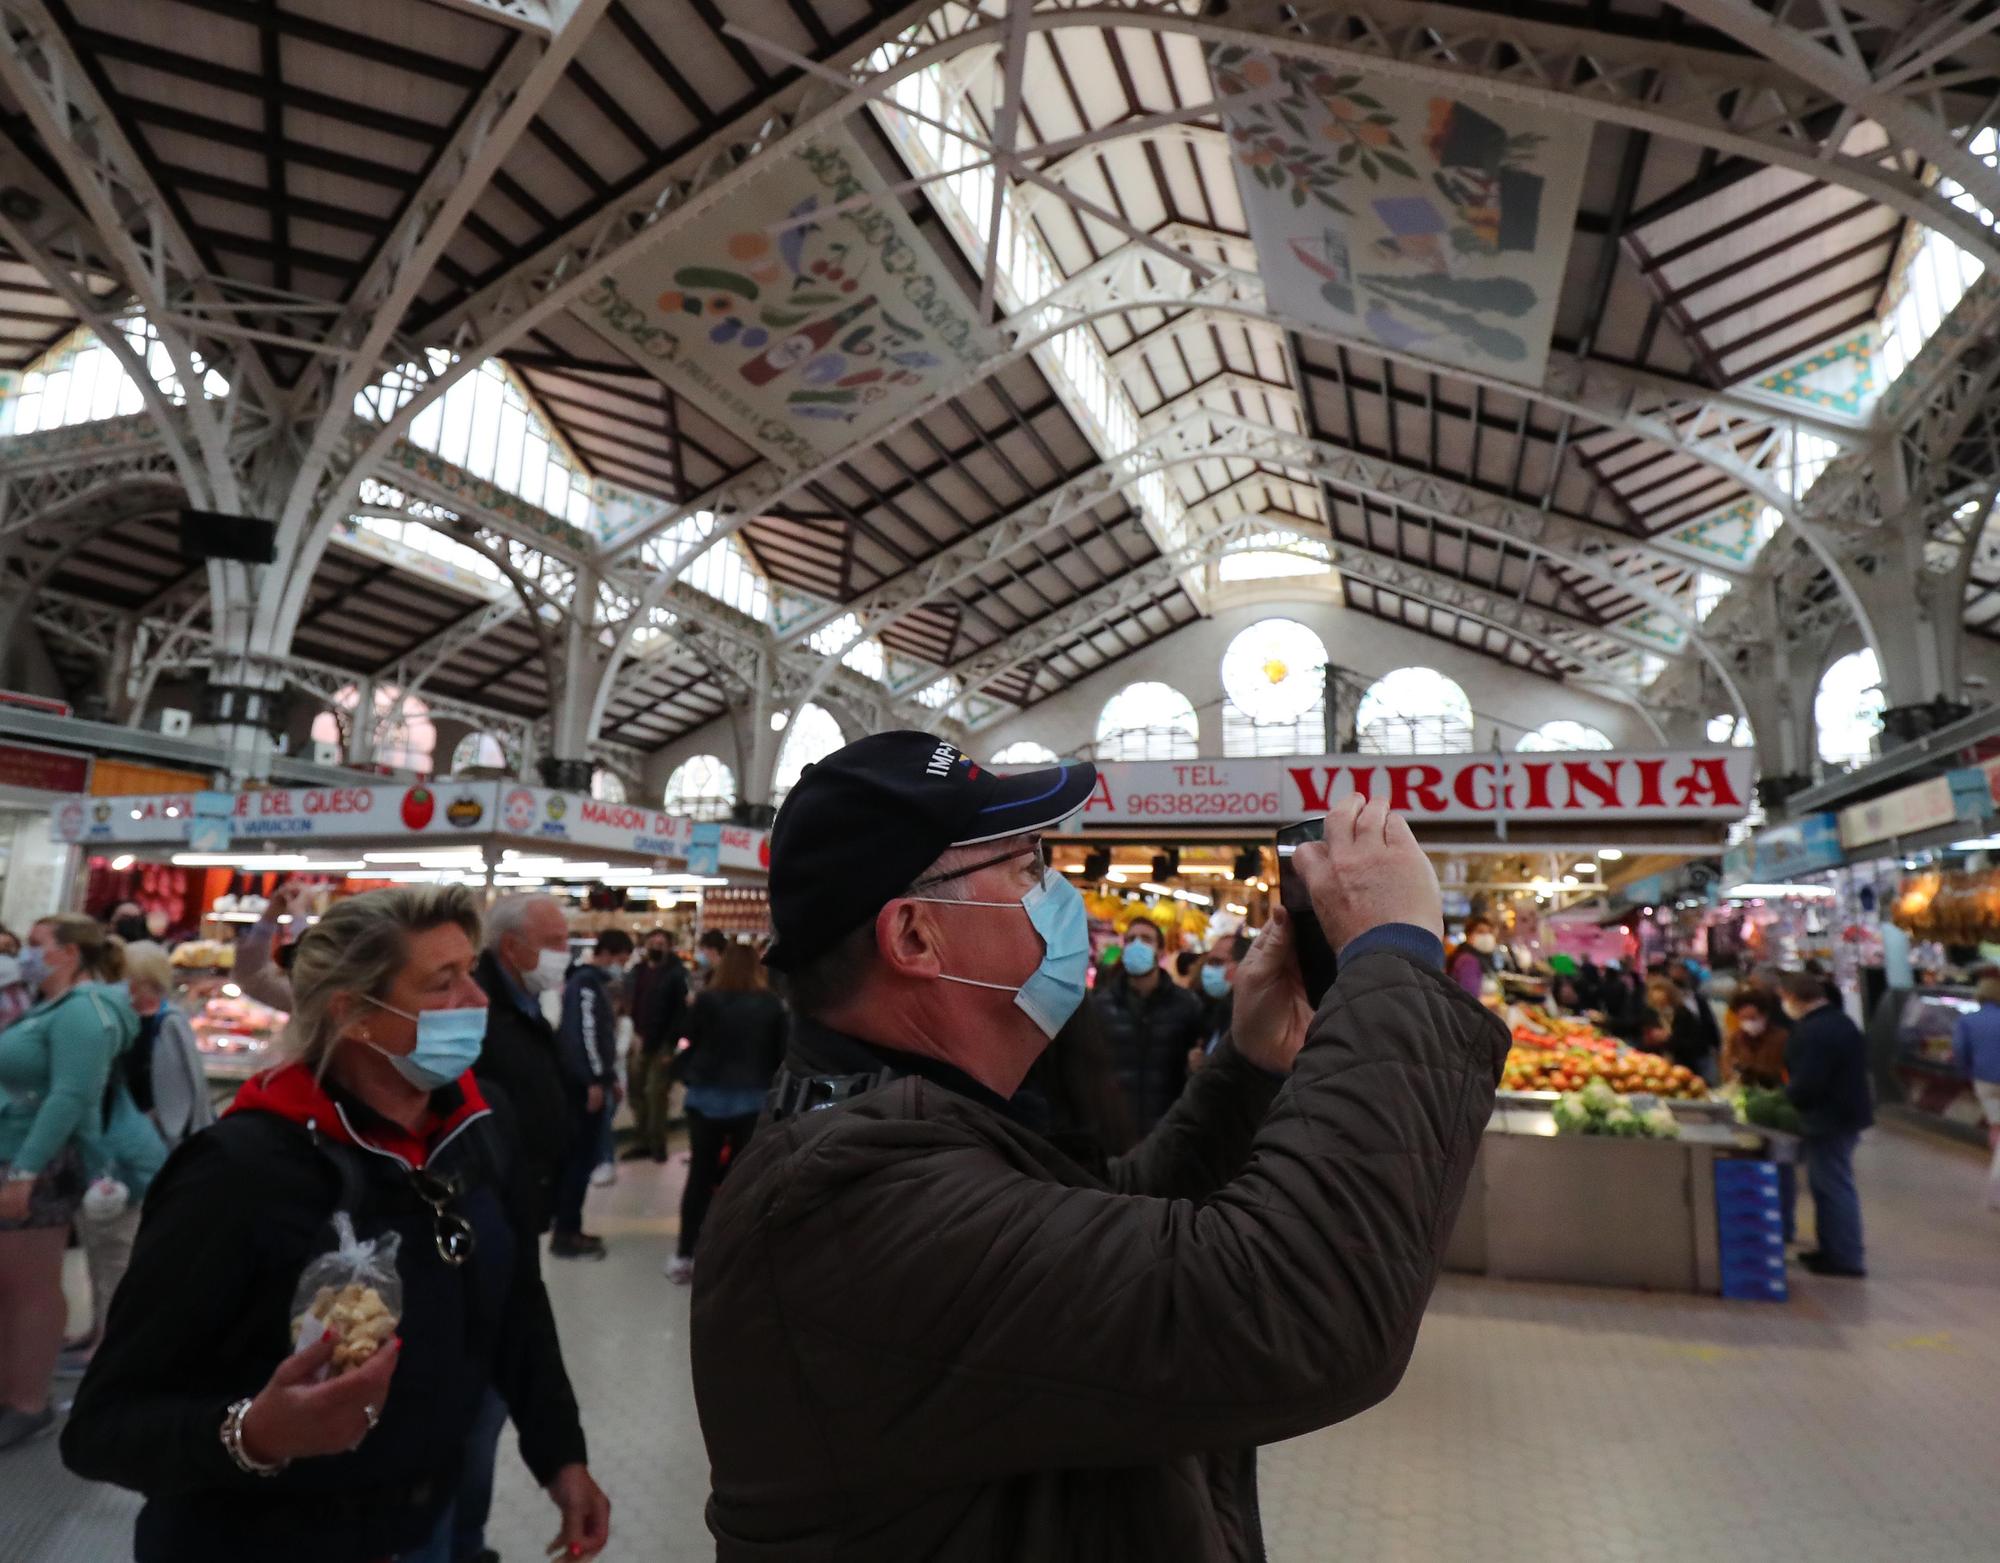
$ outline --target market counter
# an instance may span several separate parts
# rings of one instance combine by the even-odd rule
[[[1599,1285],[1717,1295],[1721,1290],[1721,1263],[1713,1168],[1718,1157],[1761,1153],[1762,1136],[1720,1120],[1707,1103],[1671,1103],[1683,1128],[1679,1139],[1636,1139],[1556,1134],[1547,1099],[1503,1096],[1485,1135],[1445,1260],[1446,1269],[1504,1279]]]

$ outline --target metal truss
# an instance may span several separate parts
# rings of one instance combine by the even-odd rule
[[[428,0],[429,4],[445,9],[470,14],[532,33],[550,34],[559,26],[565,0]]]
[[[0,0],[0,77],[71,187],[114,274],[155,322],[187,396],[190,422],[203,455],[209,500],[223,509],[239,508],[235,471],[227,456],[220,410],[201,396],[202,367],[217,369],[240,391],[245,380],[265,410],[277,406],[276,392],[267,370],[254,352],[233,353],[227,344],[212,340],[190,342],[165,321],[180,294],[211,302],[221,298],[198,251],[178,221],[43,0]],[[197,366],[196,347],[201,348],[206,365]]]
[[[2000,16],[1977,4],[1931,4],[1912,7],[1870,60],[1855,33],[1877,28],[1850,20],[1847,0],[1782,0],[1768,11],[1745,0],[1677,0],[1679,10],[1733,37],[1846,109],[1826,143],[1837,146],[1844,132],[1864,117],[1883,127],[1900,147],[1918,154],[1974,195],[1989,211],[2000,210],[2000,172],[1965,148],[1936,108],[1948,94],[1964,92],[1969,83],[1964,73],[1943,68],[1953,59],[1977,59],[1989,78],[2000,64],[1992,45]]]
[[[303,374],[287,410],[293,420],[313,422],[313,432],[280,520],[281,533],[296,533],[305,524],[304,506],[328,501],[322,483],[329,463],[350,467],[355,400],[393,366],[381,362],[406,315],[448,244],[571,64],[611,0],[552,0],[543,10],[554,28],[539,44],[524,33],[514,39],[407,200],[395,224],[374,251],[367,270],[350,293],[343,313],[321,337],[338,357]]]

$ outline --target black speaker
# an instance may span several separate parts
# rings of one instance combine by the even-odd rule
[[[184,509],[179,512],[179,547],[183,557],[192,560],[219,558],[257,564],[273,564],[276,558],[276,521]]]
[[[1155,855],[1152,860],[1152,874],[1155,882],[1163,883],[1179,875],[1179,855],[1178,848],[1170,847],[1163,852]]]
[[[1108,850],[1099,848],[1091,851],[1085,856],[1083,864],[1083,877],[1088,880],[1099,881],[1105,878],[1109,873],[1111,865],[1111,856]]]

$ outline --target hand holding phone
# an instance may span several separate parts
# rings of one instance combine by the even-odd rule
[[[1292,856],[1293,867],[1310,898],[1315,916],[1335,952],[1370,929],[1389,923],[1404,923],[1425,929],[1443,939],[1442,897],[1433,867],[1403,818],[1390,812],[1385,801],[1351,795],[1337,802],[1327,815],[1321,841],[1300,843]]]

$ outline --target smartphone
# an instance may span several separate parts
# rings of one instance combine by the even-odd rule
[[[1280,900],[1292,925],[1293,946],[1308,1002],[1316,1009],[1337,976],[1337,958],[1317,919],[1308,893],[1291,860],[1299,844],[1323,840],[1323,819],[1313,819],[1280,828],[1276,836]]]

